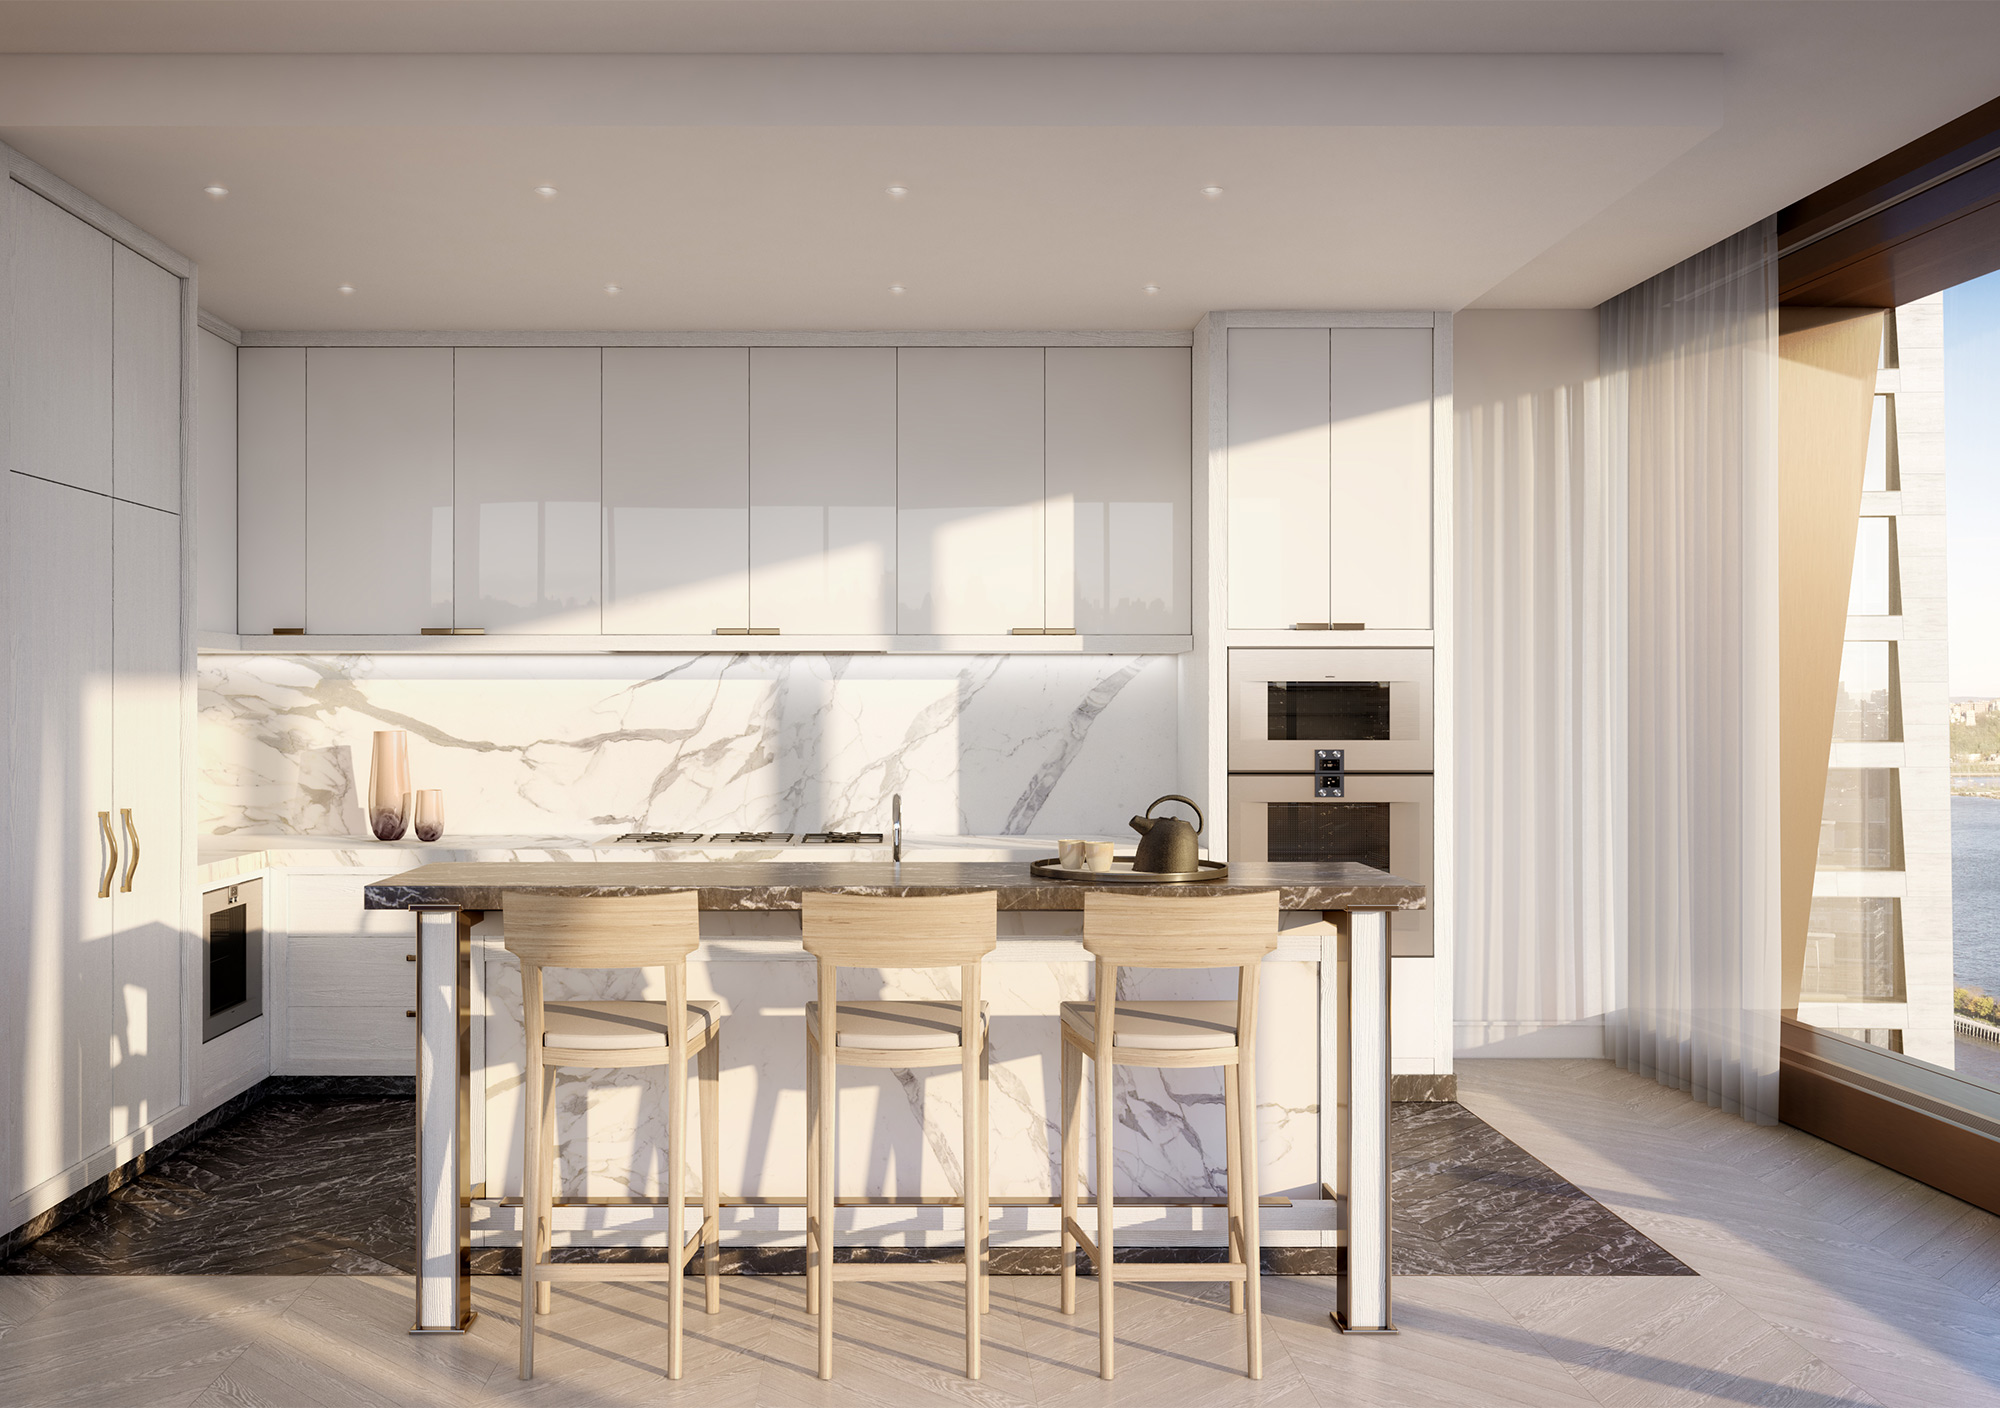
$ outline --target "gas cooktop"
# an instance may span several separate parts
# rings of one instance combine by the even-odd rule
[[[707,833],[679,831],[650,831],[620,834],[614,843],[658,846],[733,845],[881,845],[885,839],[881,832],[827,831],[803,834],[771,831],[750,831]]]
[[[800,838],[804,844],[854,845],[881,845],[884,839],[882,833],[846,831],[848,832],[835,832],[809,833]]]

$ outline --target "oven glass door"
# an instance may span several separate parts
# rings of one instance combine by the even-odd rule
[[[1236,861],[1356,861],[1429,886],[1432,882],[1433,780],[1427,776],[1347,776],[1342,798],[1317,798],[1313,776],[1233,776],[1229,780],[1229,857]],[[1433,952],[1431,915],[1428,910],[1391,913],[1391,952],[1398,956],[1430,956]]]
[[[1427,772],[1433,763],[1431,732],[1432,656],[1427,649],[1330,649],[1238,649],[1229,651],[1229,766],[1232,771],[1313,771],[1318,749],[1342,749],[1347,771]]]

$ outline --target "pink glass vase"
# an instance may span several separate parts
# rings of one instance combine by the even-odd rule
[[[368,802],[370,828],[375,838],[382,841],[400,840],[407,830],[410,810],[407,734],[405,730],[387,730],[374,733],[370,786]]]

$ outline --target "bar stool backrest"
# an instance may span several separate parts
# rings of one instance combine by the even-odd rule
[[[959,966],[977,963],[997,945],[997,894],[993,890],[960,894],[905,897],[813,892],[803,894],[802,932],[805,950],[828,965],[878,968]]]
[[[1083,946],[1095,957],[1112,965],[1161,968],[1219,968],[1258,963],[1276,947],[1279,915],[1277,891],[1217,897],[1126,896],[1093,891],[1085,894]]]
[[[595,968],[678,967],[699,944],[698,896],[693,890],[641,896],[559,896],[519,892],[503,893],[503,945],[529,965],[553,967]]]

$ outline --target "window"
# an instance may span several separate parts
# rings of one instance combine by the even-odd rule
[[[1895,519],[1887,517],[1862,517],[1859,522],[1848,615],[1853,616],[1885,616],[1901,614],[1900,597],[1897,580]]]
[[[1884,641],[1849,641],[1843,645],[1833,738],[1837,742],[1877,742],[1898,741],[1903,737],[1895,643]]]
[[[1817,868],[1824,870],[1896,870],[1902,868],[1900,806],[1897,770],[1890,768],[1829,768]]]
[[[1888,394],[1876,394],[1873,403],[1863,487],[1864,491],[1892,491],[1900,488],[1897,464],[1897,450],[1895,426],[1895,397]]]
[[[1801,1001],[1898,1001],[1905,996],[1899,899],[1884,897],[1820,897],[1813,899],[1808,921],[1805,966],[1801,989]]]

